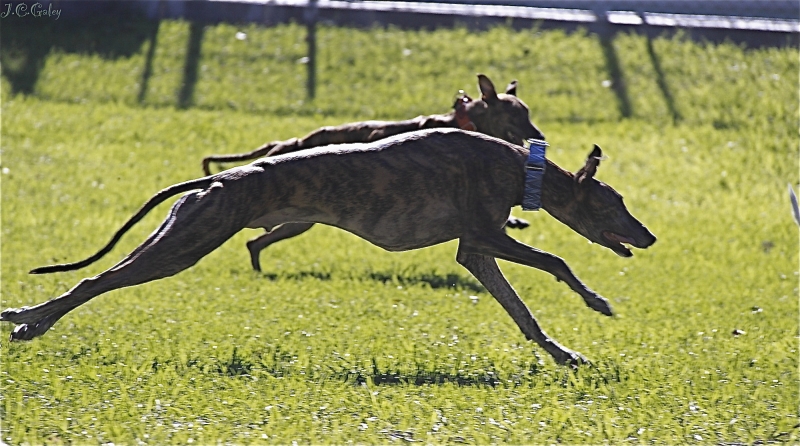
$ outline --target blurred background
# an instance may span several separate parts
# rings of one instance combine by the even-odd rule
[[[652,39],[658,36],[717,43],[729,42],[749,48],[797,46],[800,25],[800,7],[795,0],[636,1],[486,1],[420,2],[295,0],[183,1],[55,1],[4,3],[1,58],[5,92],[31,94],[44,98],[72,101],[120,101],[130,104],[234,109],[267,112],[357,116],[365,118],[408,117],[446,108],[459,88],[472,93],[476,71],[502,76],[500,84],[519,77],[522,95],[545,83],[548,91],[536,90],[539,98],[546,94],[548,111],[541,102],[531,104],[536,119],[590,120],[647,115],[652,105],[638,104],[630,70],[646,70],[656,81],[666,112],[673,120],[688,116],[676,103],[677,89],[669,83],[671,64]],[[646,59],[631,52],[619,35],[646,36]],[[86,54],[94,58],[90,79],[60,75],[86,62]],[[591,35],[595,44],[580,49],[582,35]],[[572,45],[576,53],[561,52],[560,45]],[[617,106],[609,110],[607,94]],[[429,32],[435,29],[448,30],[435,36]]]

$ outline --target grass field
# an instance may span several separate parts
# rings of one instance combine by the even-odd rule
[[[345,232],[323,226],[269,248],[262,256],[263,273],[251,272],[244,241],[260,232],[245,230],[190,270],[168,279],[107,294],[65,316],[47,335],[28,343],[2,343],[0,437],[9,444],[399,443],[669,443],[798,442],[798,229],[790,217],[786,183],[798,184],[797,49],[747,50],[731,44],[704,45],[677,38],[651,40],[621,34],[608,46],[589,34],[495,29],[486,32],[321,29],[318,99],[310,102],[304,98],[303,29],[293,25],[271,28],[219,26],[205,28],[191,104],[180,106],[189,24],[162,21],[145,83],[150,42],[135,39],[128,54],[77,44],[93,37],[55,29],[35,50],[3,34],[2,171],[2,307],[31,305],[61,294],[80,280],[110,267],[154,229],[168,208],[165,203],[130,232],[110,255],[83,271],[28,277],[31,267],[82,258],[98,249],[134,210],[161,187],[199,176],[203,155],[248,150],[266,141],[297,136],[323,125],[374,118],[398,119],[447,111],[458,88],[475,94],[475,72],[485,72],[500,86],[517,77],[520,95],[552,145],[548,157],[569,170],[579,167],[594,142],[610,156],[597,175],[622,193],[630,210],[658,236],[659,243],[627,260],[588,242],[544,213],[514,213],[533,222],[513,237],[563,257],[588,285],[611,300],[617,315],[608,319],[587,308],[578,296],[543,272],[501,261],[501,268],[551,336],[594,360],[576,372],[558,365],[525,338],[491,296],[455,260],[455,242],[406,253],[387,253]],[[41,61],[32,87],[21,82],[35,55]],[[244,42],[232,38],[240,28],[249,36]]]

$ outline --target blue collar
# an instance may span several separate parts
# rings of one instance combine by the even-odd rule
[[[522,204],[522,209],[526,211],[538,211],[541,207],[541,196],[542,184],[546,166],[545,149],[549,144],[543,140],[529,139],[527,141],[530,151],[526,166],[526,171],[524,193]]]

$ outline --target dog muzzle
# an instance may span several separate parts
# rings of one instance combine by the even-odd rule
[[[526,172],[524,192],[522,204],[523,211],[538,211],[541,207],[541,195],[542,185],[546,164],[545,150],[549,144],[543,140],[533,139],[527,139],[526,144],[530,150],[528,159],[526,163]]]

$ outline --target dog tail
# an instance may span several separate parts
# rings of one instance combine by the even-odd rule
[[[256,149],[252,151],[244,153],[227,155],[213,155],[206,157],[202,160],[202,165],[205,175],[211,175],[210,168],[210,163],[235,162],[248,161],[266,156],[272,149],[283,142],[277,141],[264,144]]]
[[[800,208],[798,205],[798,200],[797,198],[790,183],[788,187],[793,216],[797,224],[800,225]]]
[[[149,200],[124,224],[122,228],[117,231],[109,242],[100,250],[95,254],[90,257],[80,261],[72,263],[60,264],[45,266],[33,269],[28,273],[33,274],[46,274],[50,273],[68,271],[80,269],[95,262],[112,250],[121,237],[146,215],[150,211],[158,205],[173,196],[180,193],[207,187],[213,182],[211,176],[181,183],[174,185],[160,191]]]

